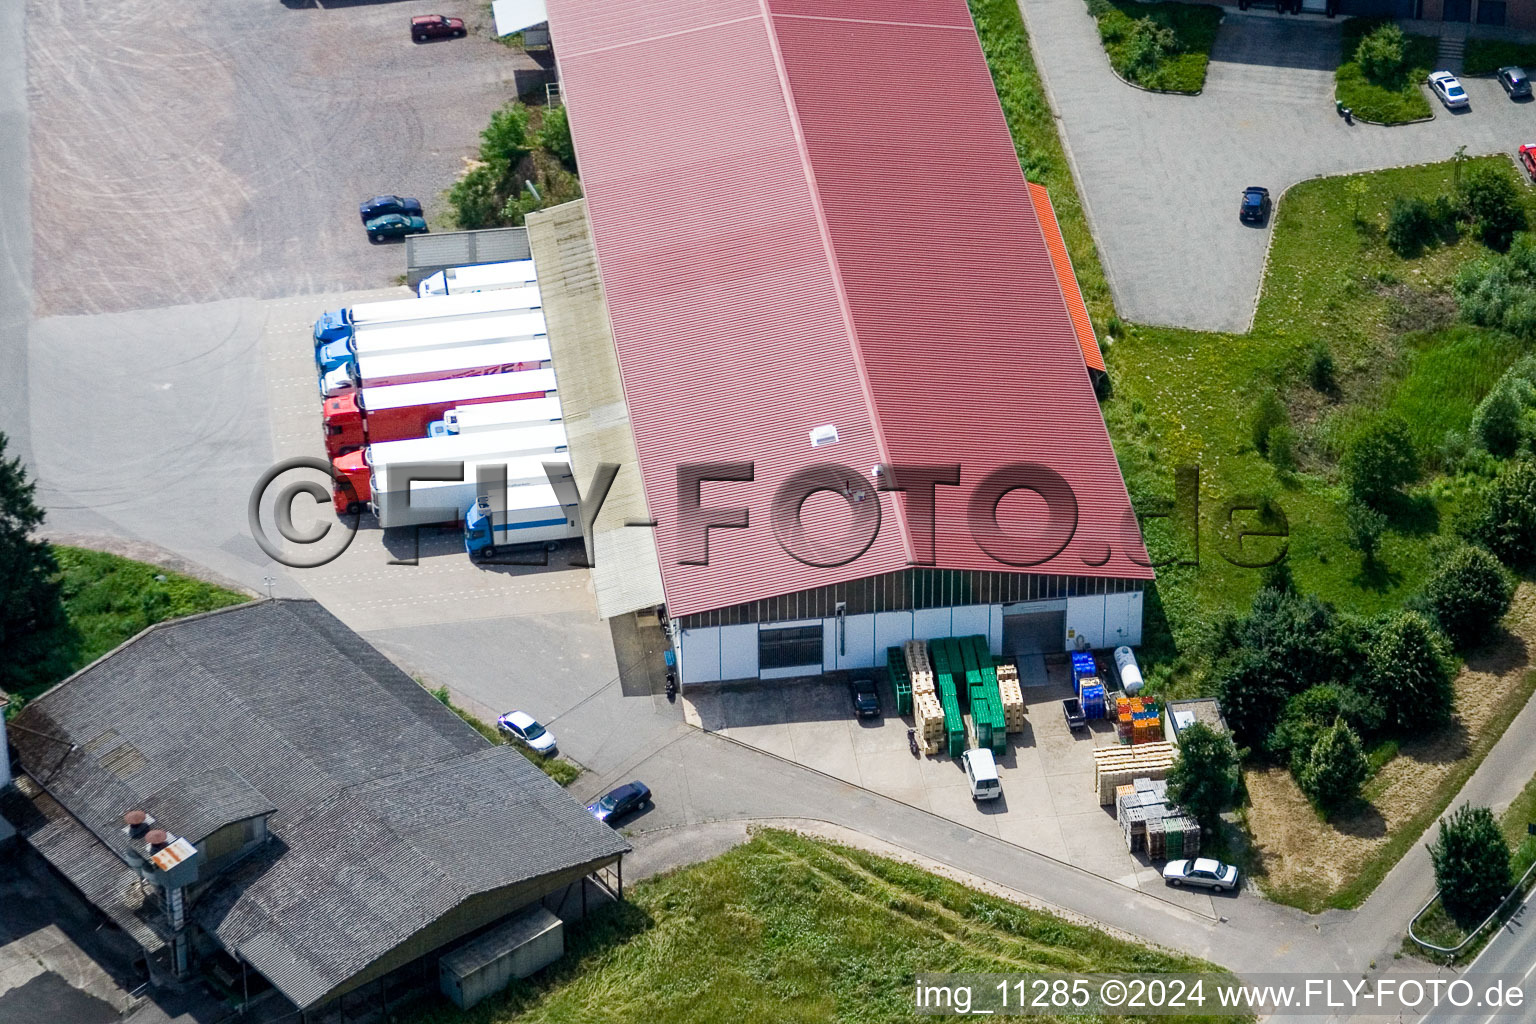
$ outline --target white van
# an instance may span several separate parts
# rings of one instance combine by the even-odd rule
[[[973,801],[991,800],[1001,796],[1001,782],[992,752],[985,748],[977,748],[964,751],[962,757]]]

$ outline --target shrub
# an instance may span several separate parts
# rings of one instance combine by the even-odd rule
[[[1240,782],[1239,755],[1230,737],[1214,730],[1204,723],[1195,722],[1180,733],[1178,756],[1168,776],[1169,797],[1175,803],[1187,809],[1209,830],[1215,830],[1221,811],[1234,801]]]
[[[480,159],[503,170],[520,162],[531,150],[528,130],[529,116],[527,108],[519,102],[511,102],[495,112],[487,126],[481,133]]]
[[[1333,723],[1318,734],[1297,776],[1298,786],[1326,813],[1338,809],[1356,798],[1369,770],[1360,739],[1354,730],[1341,719],[1335,719]]]
[[[1345,513],[1346,525],[1351,545],[1359,551],[1367,562],[1373,562],[1379,547],[1380,541],[1388,525],[1386,517],[1381,513],[1357,500],[1351,500],[1346,507]]]
[[[1430,850],[1442,904],[1454,921],[1464,929],[1474,927],[1494,910],[1512,887],[1509,848],[1490,809],[1463,804],[1440,823],[1438,836]]]
[[[1402,486],[1417,481],[1421,472],[1420,461],[1407,424],[1400,416],[1386,416],[1375,421],[1356,433],[1348,443],[1343,460],[1343,471],[1351,494],[1355,499],[1376,507],[1397,493]]]
[[[1402,30],[1395,24],[1390,22],[1381,25],[1362,38],[1355,52],[1354,59],[1368,78],[1377,85],[1392,86],[1404,70],[1407,58],[1406,38]]]
[[[1471,430],[1478,443],[1491,454],[1501,457],[1513,456],[1522,443],[1525,413],[1536,398],[1536,391],[1527,379],[1507,372],[1474,411]]]
[[[575,152],[570,129],[567,109],[563,106],[546,109],[539,132],[539,141],[541,146],[560,159],[567,168],[574,170],[576,166]]]
[[[1434,212],[1430,204],[1419,196],[1394,198],[1389,214],[1385,236],[1388,244],[1395,253],[1404,258],[1410,258],[1419,254],[1435,237],[1437,230]]]
[[[1454,693],[1444,640],[1427,618],[1415,611],[1398,611],[1384,620],[1367,654],[1367,683],[1371,693],[1386,710],[1390,724],[1405,732],[1439,727],[1449,721],[1453,709]]]
[[[1135,21],[1126,37],[1124,56],[1126,69],[1133,78],[1148,74],[1157,68],[1165,57],[1178,52],[1179,46],[1177,37],[1171,28],[1160,25],[1150,18],[1142,18]]]
[[[1467,538],[1483,545],[1507,565],[1523,569],[1536,564],[1536,466],[1524,458],[1506,465],[1496,478],[1478,494],[1464,514],[1459,531]]]
[[[1264,455],[1268,455],[1270,434],[1277,428],[1287,423],[1288,417],[1285,407],[1273,390],[1266,390],[1258,402],[1251,426],[1251,436],[1255,449]]]
[[[1460,189],[1463,203],[1483,243],[1494,249],[1503,250],[1508,249],[1515,233],[1526,228],[1526,217],[1519,195],[1519,187],[1509,172],[1492,165],[1482,164],[1472,168],[1462,177]]]
[[[1510,607],[1513,591],[1509,576],[1494,556],[1482,548],[1464,547],[1451,555],[1429,580],[1424,592],[1425,600],[1439,627],[1458,648],[1464,650],[1473,647],[1490,632]]]
[[[1536,240],[1527,234],[1518,234],[1505,255],[1488,257],[1468,264],[1459,271],[1454,281],[1454,289],[1463,319],[1476,325],[1501,329],[1528,341],[1536,340]]]
[[[1268,437],[1268,450],[1267,455],[1270,462],[1279,472],[1292,472],[1296,467],[1296,435],[1294,430],[1287,425],[1280,425],[1270,431]]]
[[[1313,347],[1309,357],[1307,374],[1309,383],[1314,390],[1324,393],[1333,393],[1337,388],[1336,365],[1330,349],[1324,342],[1316,342]]]

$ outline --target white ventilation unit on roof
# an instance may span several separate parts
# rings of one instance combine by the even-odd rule
[[[837,427],[833,423],[813,428],[809,432],[811,447],[818,447],[838,442],[839,438]]]

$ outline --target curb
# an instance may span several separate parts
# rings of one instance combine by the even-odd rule
[[[1114,66],[1101,38],[1099,48],[1111,72],[1122,84],[1140,91],[1153,94],[1177,96],[1195,97],[1203,94],[1203,77],[1201,87],[1193,92],[1152,88],[1138,84],[1122,76]],[[1085,12],[1097,31],[1098,20],[1094,15],[1085,8]],[[1218,22],[1218,27],[1225,22],[1225,13]],[[1209,68],[1210,58],[1207,53],[1207,73]],[[1038,70],[1039,62],[1037,58],[1036,63]],[[1216,6],[1212,4],[1207,6]]]

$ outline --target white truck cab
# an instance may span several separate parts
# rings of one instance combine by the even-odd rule
[[[991,800],[1001,796],[1001,783],[994,757],[991,751],[985,748],[973,748],[963,752],[962,757],[973,801]]]

